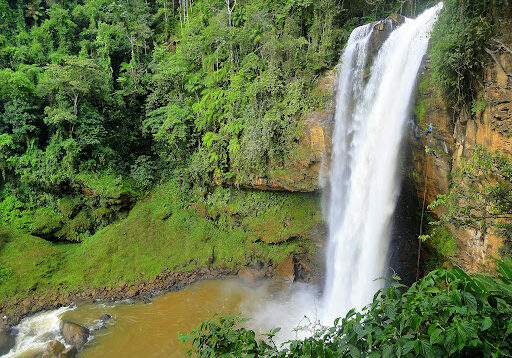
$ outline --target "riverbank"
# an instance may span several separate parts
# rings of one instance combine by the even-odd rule
[[[14,323],[27,314],[68,304],[78,299],[118,299],[150,296],[156,291],[178,289],[194,281],[237,275],[243,267],[270,270],[291,256],[312,262],[319,257],[324,236],[322,218],[318,195],[302,193],[281,193],[218,188],[208,195],[192,199],[171,182],[157,188],[145,199],[137,203],[126,218],[107,227],[80,243],[53,243],[37,237],[13,231],[5,233],[0,239],[0,262],[6,269],[6,275],[0,278],[0,311],[9,317],[9,322]],[[304,267],[315,266],[306,263]]]
[[[116,286],[108,286],[77,290],[58,290],[42,295],[32,295],[25,298],[0,303],[0,315],[6,317],[4,321],[11,326],[18,324],[26,316],[42,311],[67,306],[79,302],[91,303],[97,301],[115,302],[129,299],[148,303],[154,297],[172,291],[177,291],[197,282],[207,280],[234,278],[238,277],[249,285],[257,285],[257,281],[268,279],[275,279],[288,282],[296,281],[313,283],[320,282],[321,271],[312,269],[314,265],[307,256],[297,257],[290,256],[278,264],[263,267],[261,262],[255,266],[245,266],[223,267],[219,266],[205,267],[198,269],[174,272],[166,269],[154,278],[132,284],[122,283]]]
[[[237,276],[237,268],[204,268],[199,270],[193,270],[177,272],[164,271],[153,279],[134,284],[130,284],[122,283],[116,286],[109,286],[78,290],[73,290],[67,291],[63,290],[59,290],[43,295],[35,295],[5,303],[0,303],[0,315],[5,316],[8,324],[12,326],[18,324],[21,319],[29,315],[40,311],[54,309],[61,307],[70,305],[79,301],[91,303],[98,300],[115,302],[127,299],[138,300],[147,302],[156,295],[166,292],[179,290],[186,286],[202,280],[219,279]]]

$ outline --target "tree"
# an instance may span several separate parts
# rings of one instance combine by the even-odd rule
[[[105,86],[104,77],[99,68],[93,60],[74,56],[69,56],[64,59],[63,64],[50,64],[45,67],[45,71],[38,87],[39,93],[44,96],[48,96],[54,105],[57,105],[63,98],[72,103],[72,116],[65,114],[63,108],[55,109],[51,109],[48,113],[57,112],[58,116],[55,117],[54,124],[58,123],[61,119],[66,122],[73,122],[71,132],[73,136],[74,123],[77,119],[80,100],[95,93],[100,93]]]
[[[235,8],[237,4],[237,0],[233,0],[232,4],[231,5],[231,0],[225,0],[227,6],[228,20],[229,27],[232,27],[232,15]]]
[[[12,154],[12,150],[16,147],[10,135],[6,133],[2,133],[4,134],[0,134],[0,170],[2,173],[2,177],[5,181],[6,177],[6,172],[11,169],[10,166],[9,159]]]

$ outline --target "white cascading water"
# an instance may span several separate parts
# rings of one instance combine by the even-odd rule
[[[427,49],[431,30],[442,7],[440,3],[414,19],[408,19],[391,33],[378,52],[371,69],[369,79],[365,79],[369,43],[374,25],[370,24],[355,29],[352,33],[342,56],[342,69],[339,77],[330,182],[329,215],[329,238],[327,278],[324,299],[323,322],[328,325],[333,319],[344,315],[352,308],[360,309],[371,301],[374,293],[383,284],[375,279],[385,275],[390,234],[390,225],[400,188],[397,173],[399,161],[399,150],[410,107],[410,103],[418,72]]]
[[[16,327],[14,327],[17,332],[15,345],[7,354],[2,356],[2,358],[12,358],[30,356],[33,354],[45,349],[49,341],[56,340],[63,341],[59,331],[60,316],[65,312],[71,309],[70,307],[64,307],[54,310],[41,312],[23,319]]]

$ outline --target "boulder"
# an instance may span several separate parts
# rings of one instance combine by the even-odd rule
[[[295,264],[293,256],[290,256],[285,259],[276,267],[274,275],[274,279],[280,281],[291,283],[294,281],[295,277]]]
[[[78,349],[80,349],[86,344],[89,337],[90,333],[89,329],[85,327],[75,323],[66,321],[61,321],[60,326],[60,332],[66,343],[74,346]]]
[[[261,270],[254,269],[246,267],[247,268],[242,268],[238,273],[238,277],[243,281],[248,284],[252,286],[256,286],[258,281],[259,281],[264,278],[265,274],[265,271]]]
[[[67,348],[61,353],[60,358],[75,358],[78,352],[76,347],[72,346],[72,347]]]
[[[41,358],[58,358],[62,357],[62,352],[67,348],[61,342],[57,340],[52,340],[54,341],[49,342],[47,346],[46,350],[41,356]]]
[[[0,322],[0,356],[7,353],[14,347],[15,343],[15,337],[12,333],[10,328],[8,324],[4,322]]]
[[[111,319],[113,317],[109,314],[104,314],[100,317],[100,321],[105,322]]]
[[[107,314],[103,314],[99,319],[98,326],[93,330],[99,330],[104,329],[107,327],[107,323],[112,317],[111,315]]]

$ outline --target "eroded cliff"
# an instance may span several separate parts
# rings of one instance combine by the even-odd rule
[[[436,87],[428,68],[420,78],[419,93],[415,111],[418,128],[417,133],[411,133],[410,138],[413,145],[415,176],[417,194],[421,202],[425,196],[426,205],[432,203],[438,195],[448,193],[452,173],[460,167],[464,158],[468,157],[476,146],[482,146],[492,151],[497,151],[506,156],[512,157],[512,50],[512,40],[510,24],[502,24],[501,29],[492,40],[494,47],[487,49],[489,56],[479,88],[470,107],[460,111],[455,111],[447,105],[440,92]],[[450,258],[456,265],[468,271],[488,271],[494,264],[492,258],[501,256],[500,249],[504,243],[502,238],[491,233],[482,234],[479,230],[449,227],[457,243],[457,250]],[[443,214],[443,206],[432,210],[435,217]],[[429,146],[437,155],[428,155],[425,151],[425,146]],[[432,133],[426,136],[424,131],[431,123],[433,127]]]

